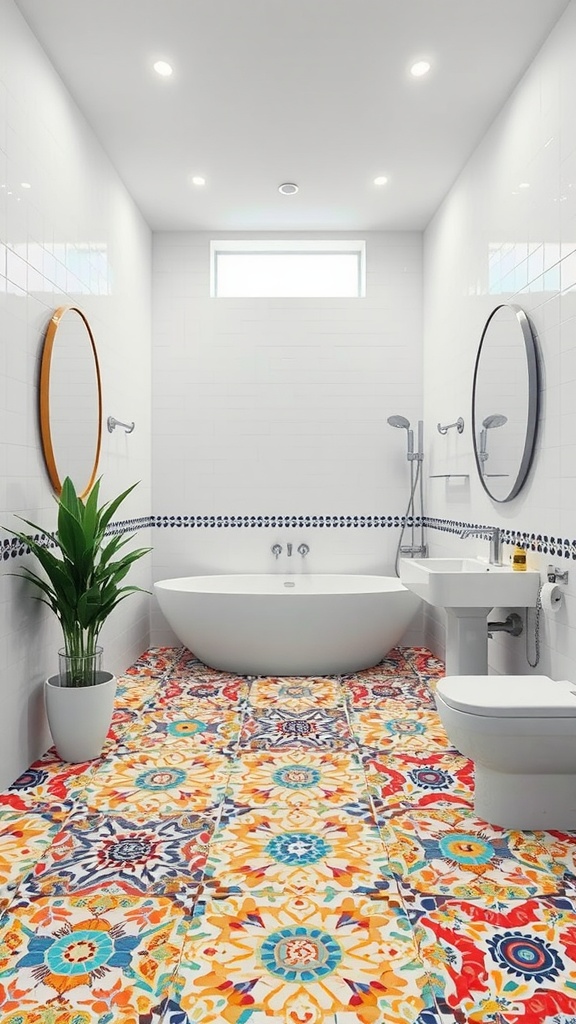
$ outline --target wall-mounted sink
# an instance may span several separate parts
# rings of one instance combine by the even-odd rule
[[[464,558],[422,558],[418,559],[402,559],[400,563],[400,579],[405,586],[431,605],[444,608],[446,612],[446,671],[448,675],[482,675],[488,673],[488,648],[487,617],[492,607],[532,607],[536,605],[540,582],[539,572],[533,571],[515,572],[508,566],[496,566],[478,559]]]
[[[536,605],[540,579],[539,572],[533,571],[515,572],[508,566],[496,566],[474,558],[422,558],[418,559],[402,559],[400,565],[400,578],[402,583],[428,603],[438,607],[451,608],[491,608],[497,606],[527,607]]]

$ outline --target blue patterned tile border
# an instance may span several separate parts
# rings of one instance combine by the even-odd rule
[[[275,515],[264,516],[234,515],[191,516],[154,516],[154,526],[166,528],[223,528],[238,527],[242,528],[319,527],[335,528],[368,527],[385,528],[398,527],[403,524],[405,517],[401,516],[367,515]],[[420,525],[420,517],[407,517],[406,525]]]
[[[146,516],[139,518],[115,522],[109,525],[106,531],[106,535],[112,535],[125,532],[133,532],[154,526],[154,516]],[[6,537],[0,544],[0,560],[6,561],[12,558],[22,557],[30,553],[30,548],[16,537]],[[34,534],[33,539],[49,549],[56,547],[49,534]]]
[[[464,529],[489,530],[493,524],[453,520],[424,516],[424,518],[383,515],[267,515],[260,516],[240,515],[155,515],[114,522],[107,528],[107,534],[116,534],[150,528],[177,528],[200,529],[225,528],[328,528],[332,529],[349,528],[399,528],[404,524],[409,527],[423,524],[425,528],[451,534],[460,534]],[[576,540],[501,528],[502,542],[544,554],[576,560]],[[4,561],[27,555],[30,550],[14,536],[0,542],[0,559]],[[39,541],[43,539],[47,547],[54,546],[47,535],[37,534],[34,538]]]
[[[520,546],[527,550],[576,560],[576,540],[520,531],[501,528],[501,536],[504,543]],[[465,529],[490,530],[494,524],[487,524],[449,520],[429,517],[424,516],[424,526],[430,529],[448,533],[459,534]]]

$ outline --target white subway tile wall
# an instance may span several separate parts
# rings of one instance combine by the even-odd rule
[[[428,441],[428,473],[468,472],[468,479],[429,479],[427,483],[427,514],[458,523],[482,523],[541,537],[557,554],[528,551],[528,567],[543,570],[550,562],[572,569],[562,609],[541,619],[542,658],[536,671],[576,680],[576,564],[558,552],[558,539],[570,542],[576,540],[576,198],[576,119],[573,112],[576,93],[576,5],[572,2],[466,166],[424,234],[424,347],[425,417]],[[475,356],[485,320],[496,304],[510,301],[521,305],[529,315],[537,334],[542,360],[540,424],[535,458],[528,482],[518,498],[500,505],[486,495],[476,475],[471,432],[471,392]],[[488,643],[492,672],[529,672],[525,635],[516,639],[500,634]],[[460,540],[457,534],[432,530],[429,534],[432,554],[454,555],[487,551],[487,540]],[[427,609],[427,641],[441,654],[444,643],[443,615]],[[467,422],[464,434],[442,437],[434,430],[437,420],[449,421],[462,414]],[[530,660],[534,660],[534,612],[529,613]],[[505,556],[510,557],[512,545],[505,545]]]
[[[8,575],[22,560],[12,557],[6,527],[18,528],[17,514],[49,527],[54,525],[54,502],[41,451],[38,422],[38,378],[42,337],[55,307],[68,304],[80,305],[92,324],[102,371],[104,414],[137,421],[134,435],[103,433],[101,467],[104,498],[112,497],[132,482],[141,481],[136,493],[126,502],[122,516],[139,518],[150,514],[150,232],[92,132],[12,1],[3,0],[0,9],[0,520],[3,560],[0,575],[0,788],[8,784],[51,744],[43,716],[43,678],[57,670],[57,650],[61,643],[55,618],[41,605],[30,599],[23,582]],[[149,597],[137,595],[120,607],[103,633],[107,667],[122,672],[148,644]],[[149,587],[150,565],[135,568],[134,581]],[[138,533],[139,541],[146,545],[149,530]]]
[[[210,297],[210,242],[218,233],[159,233],[154,236],[153,277],[153,418],[154,512],[156,516],[403,516],[408,502],[409,467],[406,458],[406,434],[387,425],[386,417],[399,412],[415,424],[422,414],[422,237],[419,232],[366,234],[367,286],[365,299],[227,299]],[[305,563],[310,572],[392,572],[399,528],[350,525],[339,527],[199,527],[168,525],[155,530],[154,579],[200,572],[298,571],[303,567],[285,555],[276,561],[270,551],[272,543],[306,540],[311,549]],[[172,637],[157,608],[153,609],[153,641],[161,644]],[[323,238],[315,232],[304,237]]]

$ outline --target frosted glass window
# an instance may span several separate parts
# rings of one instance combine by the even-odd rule
[[[364,293],[364,248],[343,248],[341,243],[338,249],[327,248],[331,243],[324,243],[322,249],[305,247],[307,243],[300,243],[300,248],[287,249],[286,243],[278,243],[276,248],[249,249],[230,251],[213,243],[212,282],[212,295],[218,297],[268,298],[273,297],[361,297]]]

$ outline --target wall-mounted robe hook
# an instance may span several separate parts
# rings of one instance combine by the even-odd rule
[[[454,427],[458,428],[457,429],[458,433],[462,433],[464,429],[464,421],[462,417],[459,417],[458,420],[453,423],[443,426],[439,422],[437,425],[438,432],[444,436],[450,428]]]
[[[126,433],[130,433],[134,430],[135,426],[135,422],[129,423],[125,423],[116,419],[116,418],[112,416],[108,416],[107,421],[108,432],[113,432],[116,427],[119,426],[124,428]]]

